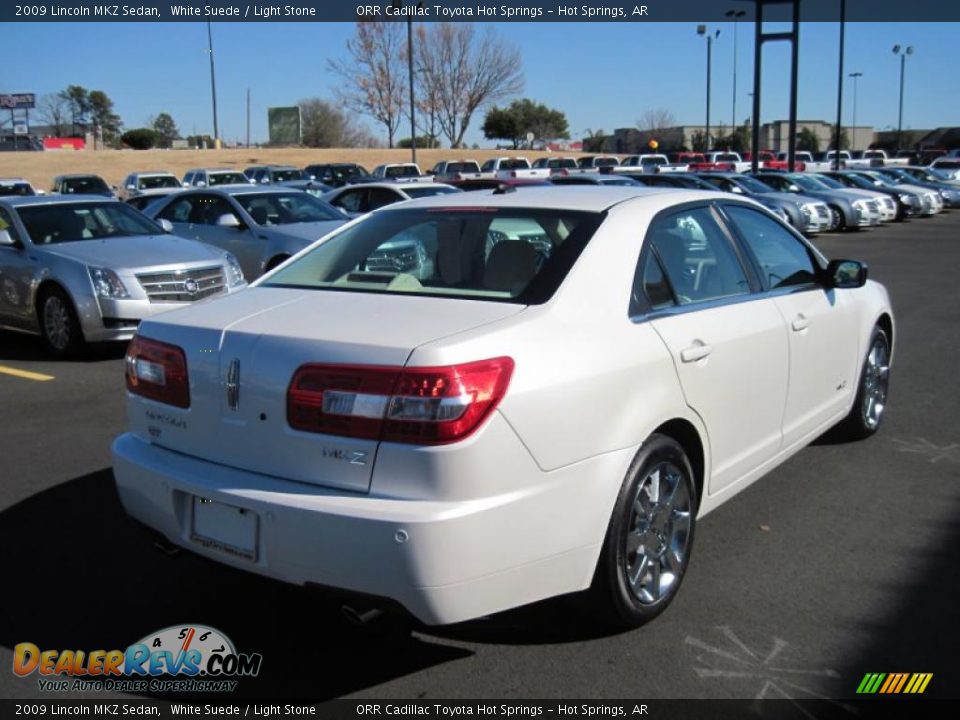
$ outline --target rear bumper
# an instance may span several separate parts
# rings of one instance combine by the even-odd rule
[[[477,499],[442,501],[378,496],[327,489],[230,468],[165,450],[129,433],[118,438],[113,445],[114,476],[125,512],[178,545],[221,563],[294,584],[315,584],[394,600],[427,624],[447,624],[474,618],[549,597],[586,588],[590,584],[616,492],[634,449],[611,453],[549,473],[537,472],[537,482],[517,476],[517,491]],[[194,496],[205,498],[256,514],[255,560],[241,558],[192,540]],[[530,471],[513,469],[520,476]]]

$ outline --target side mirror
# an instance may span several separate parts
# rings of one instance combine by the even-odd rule
[[[219,216],[216,223],[218,227],[241,229],[242,225],[239,219],[233,213],[226,213]]]
[[[165,218],[161,218],[163,219],[158,220],[158,223],[163,230],[167,233],[171,233],[175,230],[172,222]]]
[[[868,268],[866,264],[855,260],[830,260],[826,272],[828,287],[845,289],[858,288],[864,286],[867,280]]]
[[[130,184],[126,186],[126,189],[129,191],[134,191],[136,190],[136,186],[132,184]]]
[[[181,182],[181,186],[184,188],[190,188],[191,186],[192,185],[188,182],[185,181]]]
[[[196,186],[197,187],[206,187],[207,182],[200,180],[195,182]]]
[[[731,192],[737,194],[743,194],[743,190],[738,186],[737,185],[733,185],[732,187],[731,185]]]
[[[14,246],[18,243],[13,239],[8,230],[0,230],[0,246]]]
[[[800,191],[800,187],[795,184],[790,184],[788,187],[789,192],[795,193],[799,193]]]

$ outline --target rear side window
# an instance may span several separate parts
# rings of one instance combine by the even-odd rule
[[[651,224],[647,239],[650,254],[655,254],[672,290],[674,301],[680,306],[726,298],[749,293],[750,287],[746,274],[728,239],[708,208],[693,208],[688,210],[660,216]],[[646,294],[647,303],[661,305],[665,300],[659,290],[651,290],[652,295]],[[656,286],[656,275],[651,268],[651,289]]]
[[[468,210],[434,208],[379,212],[337,234],[273,275],[264,286],[296,287],[313,289],[441,296],[535,304],[544,302],[552,296],[602,219],[601,214],[550,210],[478,208]]]

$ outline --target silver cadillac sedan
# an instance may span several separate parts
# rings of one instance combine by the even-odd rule
[[[144,211],[148,216],[162,223],[167,221],[178,235],[214,245],[237,256],[247,281],[254,280],[351,219],[342,211],[300,190],[286,188],[270,189],[254,186],[234,185],[185,191],[147,207]]]
[[[78,195],[68,197],[0,197],[0,327],[41,335],[52,354],[63,355],[79,349],[85,342],[120,341],[132,338],[141,319],[206,298],[237,291],[246,285],[239,263],[231,253],[171,234],[125,203],[100,197]]]

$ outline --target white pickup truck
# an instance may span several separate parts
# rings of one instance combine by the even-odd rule
[[[833,160],[815,160],[813,154],[808,151],[795,151],[795,161],[804,163],[804,170],[807,172],[819,173],[832,171],[834,169],[833,164]],[[778,160],[786,161],[789,153],[781,152],[776,155]],[[841,164],[845,162],[842,154],[841,156]],[[845,151],[842,152],[850,155]]]
[[[690,164],[684,163],[670,163],[666,155],[654,153],[649,154],[631,155],[624,158],[620,166],[614,168],[614,172],[633,172],[654,173],[687,172]]]
[[[433,182],[433,176],[424,174],[416,163],[394,163],[392,164],[384,164],[376,167],[371,173],[372,177],[378,180],[390,180],[406,182]]]
[[[752,167],[751,163],[743,160],[740,154],[735,152],[723,152],[718,151],[706,153],[706,158],[709,163],[718,164],[725,164],[729,166],[733,172],[741,173],[749,171]]]
[[[487,160],[481,167],[481,177],[489,179],[549,179],[552,171],[548,168],[533,168],[527,158],[519,157],[500,157]]]
[[[853,157],[850,152],[841,149],[840,154],[841,163],[847,168],[856,169],[867,169],[873,167],[878,167],[888,165],[908,165],[910,161],[906,158],[890,158],[884,150],[865,150],[860,157]],[[824,157],[832,166],[835,151],[831,150],[825,153]]]

